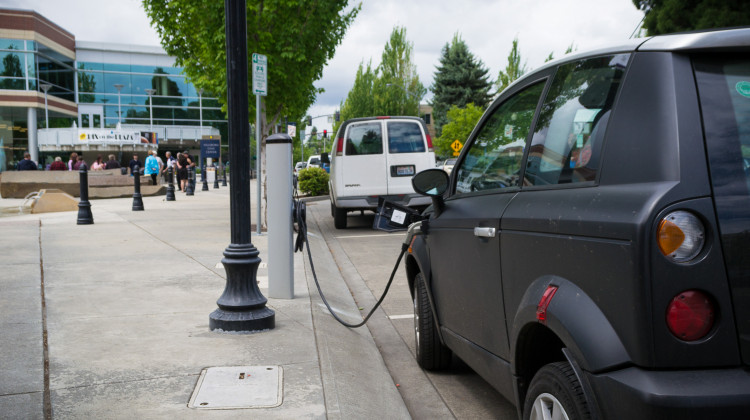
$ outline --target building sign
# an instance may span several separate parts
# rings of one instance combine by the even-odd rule
[[[220,158],[220,140],[200,140],[201,150],[201,154],[202,158]]]
[[[126,131],[107,129],[78,129],[78,136],[79,142],[86,143],[97,143],[120,144],[136,144],[142,142],[141,133],[134,131]]]

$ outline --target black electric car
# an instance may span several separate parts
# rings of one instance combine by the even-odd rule
[[[418,363],[425,369],[445,369],[455,353],[518,407],[519,417],[584,419],[747,418],[750,414],[750,27],[660,36],[629,41],[623,45],[564,57],[518,79],[492,103],[471,134],[450,176],[438,168],[419,172],[412,180],[415,190],[433,198],[424,219],[408,229],[406,267],[414,303]]]

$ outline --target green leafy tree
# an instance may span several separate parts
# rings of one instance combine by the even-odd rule
[[[334,122],[333,131],[335,134],[342,122],[352,118],[376,115],[374,102],[372,98],[373,94],[373,87],[376,77],[375,70],[372,69],[371,62],[368,62],[365,68],[364,62],[360,62],[352,89],[348,93],[346,99],[340,104],[340,121]]]
[[[508,62],[504,70],[500,70],[496,84],[498,92],[501,92],[506,88],[514,81],[523,75],[527,70],[526,64],[521,64],[521,56],[518,47],[518,38],[516,37],[513,41],[511,50],[508,57]]]
[[[413,46],[406,38],[406,29],[398,27],[394,27],[389,40],[385,45],[380,64],[373,70],[370,60],[365,68],[364,62],[360,63],[353,86],[340,106],[340,120],[334,124],[332,133],[336,133],[341,123],[351,118],[384,115],[404,115],[419,116],[419,102],[427,91],[420,81],[416,69],[411,58]]]
[[[577,48],[572,42],[566,49],[564,53],[564,55],[566,55],[578,49]],[[549,56],[544,60],[545,63],[550,61],[554,59],[554,53],[550,52]]]
[[[473,103],[468,103],[464,108],[460,108],[454,105],[447,111],[447,122],[443,127],[442,134],[435,142],[436,154],[443,158],[452,156],[454,152],[450,145],[457,140],[464,143],[467,139],[483,114],[483,108],[475,106]]]
[[[427,91],[420,81],[417,73],[416,66],[412,61],[413,44],[406,39],[406,28],[396,26],[392,31],[389,41],[385,45],[380,64],[377,70],[378,76],[373,85],[373,91],[376,110],[377,115],[406,115],[419,116],[419,103]]]
[[[461,39],[459,34],[455,34],[451,42],[443,47],[439,65],[436,69],[434,80],[431,90],[433,94],[432,106],[436,132],[440,136],[442,127],[447,121],[447,111],[451,106],[464,107],[470,102],[483,109],[487,106],[491,99],[489,92],[492,85],[488,78],[488,69],[469,50],[465,42]]]
[[[264,137],[268,135],[271,128],[285,116],[292,116],[294,120],[300,119],[322,90],[314,87],[313,82],[322,76],[323,67],[332,58],[348,27],[353,21],[360,9],[359,5],[344,12],[349,0],[333,0],[322,2],[311,0],[250,0],[247,5],[248,55],[259,53],[268,56],[268,95],[263,98],[261,127]],[[177,65],[184,68],[184,72],[195,86],[216,94],[222,106],[226,107],[226,52],[224,2],[207,2],[200,0],[142,0],[145,10],[161,39],[161,43],[167,53],[174,57]],[[250,115],[255,116],[255,99],[249,90]],[[251,78],[252,66],[248,66],[248,78]]]
[[[642,26],[649,36],[670,33],[693,30],[737,26],[742,26],[750,24],[750,3],[746,0],[633,0],[634,5],[644,12],[645,16]]]
[[[336,48],[361,8],[361,3],[354,7],[348,7],[349,0],[248,0],[246,21],[248,58],[255,52],[267,56],[267,96],[263,97],[258,124],[262,133],[261,148],[261,160],[265,152],[265,139],[275,125],[285,117],[298,122],[322,91],[312,83],[321,78],[325,64],[333,58]],[[175,64],[184,69],[184,73],[194,85],[215,94],[225,110],[227,101],[225,16],[224,2],[197,0],[141,0],[152,25],[158,32],[162,46],[169,55],[175,58]],[[255,100],[253,92],[248,89],[250,121],[255,121]],[[260,176],[265,186],[265,164]],[[252,66],[248,66],[248,80],[252,75]]]

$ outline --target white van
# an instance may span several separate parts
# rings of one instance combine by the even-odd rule
[[[377,210],[379,196],[398,205],[413,207],[425,207],[431,203],[429,198],[415,193],[411,184],[411,177],[422,170],[435,167],[435,156],[431,139],[424,121],[418,117],[396,116],[385,116],[350,119],[346,121],[339,127],[330,157],[330,173],[329,188],[332,214],[336,228],[345,229],[347,224],[347,212],[357,210]]]

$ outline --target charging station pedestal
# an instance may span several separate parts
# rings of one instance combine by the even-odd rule
[[[282,133],[269,136],[266,140],[266,158],[267,178],[268,244],[269,250],[268,261],[269,297],[280,299],[294,299],[293,227],[292,178],[292,138],[288,135]]]

